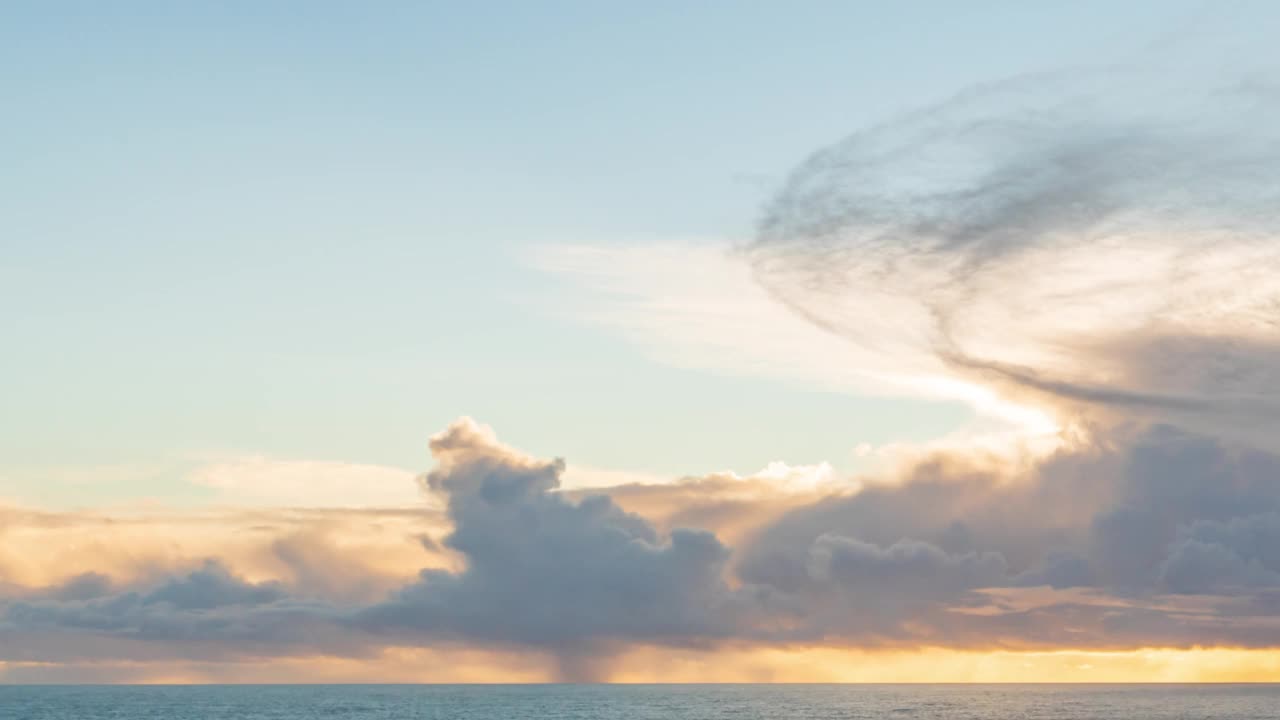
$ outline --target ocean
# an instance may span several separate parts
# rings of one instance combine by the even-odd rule
[[[1123,720],[1280,719],[1280,685],[499,685],[313,685],[309,686],[0,686],[0,720],[201,720],[219,718],[242,720],[312,720],[321,718],[363,720],[438,719],[481,720],[838,720],[861,718],[945,718],[949,720],[1097,720],[1114,717]]]

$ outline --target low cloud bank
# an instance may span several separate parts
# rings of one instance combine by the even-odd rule
[[[610,659],[630,648],[806,647],[1003,649],[1280,646],[1280,456],[1164,426],[1136,429],[1106,445],[1088,444],[1063,450],[1016,472],[943,453],[922,460],[907,476],[803,504],[749,533],[734,551],[706,529],[659,530],[642,516],[624,511],[605,494],[578,499],[558,489],[564,461],[537,459],[503,445],[486,428],[464,419],[431,440],[436,466],[422,482],[446,501],[451,528],[439,544],[462,559],[456,570],[431,569],[374,602],[355,602],[287,581],[250,581],[216,560],[183,572],[124,584],[90,573],[53,586],[14,593],[0,607],[0,661],[65,663],[108,658],[232,661],[305,655],[369,657],[391,647],[463,647],[532,652],[547,659],[556,678],[599,679],[610,677]]]

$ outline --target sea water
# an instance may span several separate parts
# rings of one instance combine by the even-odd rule
[[[241,720],[390,719],[529,720],[792,720],[827,720],[863,718],[932,718],[988,720],[1100,720],[1280,719],[1280,685],[557,685],[312,685],[308,686],[0,686],[0,720],[198,720],[221,718]]]

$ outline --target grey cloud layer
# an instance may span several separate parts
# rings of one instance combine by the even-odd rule
[[[943,455],[918,467],[902,484],[869,488],[852,497],[830,499],[787,515],[740,550],[737,571],[742,580],[812,598],[806,607],[821,607],[831,590],[822,580],[847,577],[847,615],[815,628],[833,636],[924,642],[939,632],[951,643],[1009,645],[1044,643],[1095,646],[1190,643],[1269,646],[1280,642],[1268,601],[1280,588],[1280,515],[1280,457],[1162,426],[1111,439],[1118,446],[1065,450],[1023,473],[1012,475],[1000,468],[974,469]],[[1001,610],[998,603],[978,617],[952,612],[989,601],[974,589],[1039,587],[1082,591],[1029,610]],[[826,573],[814,573],[815,552],[828,567]],[[872,616],[863,612],[867,607],[888,609]],[[1127,617],[1141,617],[1143,622],[1126,625]]]
[[[311,652],[353,653],[360,644],[340,639],[343,632],[334,622],[337,612],[326,603],[293,596],[279,583],[250,583],[232,574],[219,562],[211,560],[198,569],[140,587],[114,588],[108,579],[94,575],[80,576],[61,586],[4,603],[0,621],[0,660],[51,662],[120,659],[229,659]]]
[[[316,654],[358,656],[388,645],[463,645],[533,649],[555,659],[564,678],[600,678],[603,660],[628,643],[709,646],[720,643],[991,647],[1125,647],[1159,645],[1280,645],[1280,553],[1280,457],[1164,427],[1139,430],[1110,444],[1064,451],[1017,476],[961,458],[938,454],[895,485],[873,485],[854,495],[832,496],[786,514],[732,552],[709,531],[684,529],[661,535],[646,518],[622,511],[605,495],[574,500],[556,491],[564,463],[531,458],[504,446],[471,422],[459,422],[432,441],[438,465],[425,479],[433,491],[446,495],[454,530],[442,542],[467,560],[460,571],[429,570],[381,602],[349,605],[278,583],[250,583],[215,561],[179,575],[121,589],[93,574],[6,602],[0,612],[0,659],[61,662],[110,657],[216,659]]]

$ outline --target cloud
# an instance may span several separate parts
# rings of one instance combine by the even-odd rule
[[[689,655],[722,649],[791,652],[814,647],[891,651],[1130,652],[1137,648],[1280,647],[1280,451],[1273,438],[1280,416],[1280,229],[1271,212],[1280,198],[1280,132],[1271,121],[1280,94],[1265,78],[1116,70],[1031,76],[978,88],[823,149],[798,168],[767,211],[754,242],[732,254],[702,245],[545,249],[540,264],[579,277],[608,298],[591,311],[676,363],[797,379],[838,390],[908,392],[963,399],[1054,440],[1005,455],[957,443],[901,450],[877,475],[842,480],[828,467],[771,466],[749,477],[726,473],[670,480],[592,471],[572,476],[564,460],[537,458],[501,444],[491,429],[463,418],[430,440],[435,467],[417,479],[424,501],[413,510],[274,510],[188,524],[177,552],[157,554],[148,540],[182,522],[171,517],[150,527],[91,514],[8,514],[0,560],[0,662],[97,662],[109,657],[219,662],[319,656],[345,658],[445,648],[543,658],[549,678],[612,678],[624,658],[656,650]],[[195,481],[255,501],[406,503],[414,491],[406,473],[375,467],[246,459],[205,469]],[[75,570],[51,573],[74,545]],[[1105,661],[1077,655],[1072,668],[1097,668]]]
[[[417,480],[425,499],[415,509],[242,511],[237,516],[132,519],[83,513],[0,515],[0,663],[97,663],[109,658],[217,663],[305,657],[351,658],[443,648],[544,659],[549,678],[612,678],[626,657],[658,650],[691,656],[716,650],[793,652],[814,647],[890,651],[1131,652],[1138,648],[1280,647],[1280,453],[1273,436],[1280,417],[1280,227],[1272,212],[1280,200],[1279,94],[1266,77],[1116,70],[1038,75],[989,85],[849,137],[802,164],[767,210],[755,242],[733,254],[699,245],[547,249],[538,262],[581,278],[609,297],[596,317],[647,343],[671,362],[800,380],[842,390],[885,389],[962,398],[1055,440],[1017,456],[961,446],[915,448],[876,475],[843,481],[827,467],[773,466],[748,477],[725,473],[672,480],[610,475],[605,488],[582,474],[566,487],[567,463],[510,449],[485,426],[463,418],[430,440],[435,467]],[[205,469],[196,482],[259,502],[405,502],[415,492],[406,473],[382,468],[247,459]],[[1076,655],[1072,668],[1101,667],[1104,660]]]
[[[1253,587],[1280,587],[1280,512],[1273,511],[1233,517],[1227,520],[1198,520],[1180,532],[1180,539],[1172,548],[1160,568],[1160,580],[1174,593],[1202,593],[1224,588],[1231,590]]]
[[[197,567],[207,558],[216,557],[228,567],[255,581],[277,580],[303,589],[311,594],[336,600],[363,598],[369,601],[411,578],[423,567],[448,567],[454,561],[450,555],[421,541],[446,533],[449,524],[443,514],[428,507],[412,509],[249,509],[148,507],[142,508],[68,511],[0,508],[0,588],[8,584],[14,594],[59,585],[73,578],[98,575],[117,585],[144,584]]]
[[[257,605],[268,604],[282,599],[287,595],[277,583],[271,582],[256,584],[245,582],[231,575],[226,568],[216,561],[209,560],[200,568],[182,577],[169,579],[140,599],[141,604],[165,603],[177,609],[192,610],[202,610],[235,605]]]
[[[112,657],[148,661],[177,658],[207,662],[247,662],[254,658],[328,654],[340,657],[362,656],[390,646],[451,645],[462,647],[522,648],[552,659],[557,678],[599,677],[615,647],[630,642],[695,643],[732,632],[732,620],[719,614],[734,598],[723,578],[729,550],[710,532],[684,529],[659,532],[648,520],[620,509],[604,494],[575,499],[558,491],[565,463],[532,458],[500,444],[489,429],[464,419],[431,439],[436,468],[420,479],[425,490],[446,501],[448,525],[438,544],[462,562],[425,568],[417,582],[401,582],[396,590],[377,598],[361,597],[347,590],[343,577],[370,578],[372,557],[361,563],[336,552],[347,538],[322,533],[352,516],[382,523],[399,519],[399,511],[261,510],[233,523],[256,522],[257,550],[239,555],[238,565],[271,570],[269,579],[251,580],[221,560],[208,559],[182,571],[154,561],[146,571],[114,577],[93,571],[74,575],[48,586],[17,587],[0,608],[0,662],[96,663]],[[106,527],[120,520],[38,512],[22,521],[45,532],[84,531],[85,520]],[[438,553],[430,547],[401,534],[401,543]],[[294,517],[310,514],[323,521],[298,525]],[[142,520],[166,528],[180,518]],[[418,512],[424,519],[433,516],[428,504]]]
[[[700,529],[714,533],[722,542],[732,545],[787,512],[829,495],[853,492],[859,486],[852,479],[838,475],[830,465],[792,466],[779,462],[774,462],[754,473],[743,475],[727,471],[658,482],[636,482],[591,489],[573,489],[561,494],[578,501],[594,494],[604,494],[623,509],[643,517],[662,533],[682,528]]]
[[[772,377],[830,389],[884,392],[882,378],[870,372],[850,345],[802,321],[772,299],[754,280],[749,265],[727,251],[722,243],[703,241],[664,242],[617,245],[561,245],[541,247],[531,260],[536,267],[574,279],[591,294],[588,302],[573,296],[570,314],[619,332],[667,362],[677,366],[714,369],[746,375]]]
[[[127,657],[138,659],[229,659],[296,652],[299,648],[353,651],[357,643],[338,640],[343,633],[333,621],[336,611],[327,604],[293,596],[277,582],[253,583],[234,575],[219,562],[211,559],[197,569],[152,583],[120,588],[93,584],[90,592],[66,593],[67,585],[52,593],[11,601],[0,607],[0,653],[5,661],[69,662]]]
[[[1182,65],[1044,73],[980,86],[847,137],[803,161],[769,205],[752,242],[733,250],[698,242],[543,248],[534,261],[585,284],[598,298],[573,310],[623,332],[670,363],[773,377],[833,390],[955,398],[1055,440],[1022,455],[995,455],[973,446],[911,448],[878,474],[843,481],[824,465],[666,480],[570,467],[504,446],[490,429],[463,418],[430,440],[435,467],[417,479],[394,467],[256,458],[221,459],[185,476],[227,504],[270,505],[257,509],[48,512],[0,508],[0,671],[5,677],[138,678],[159,666],[208,678],[284,666],[368,661],[413,680],[418,666],[469,665],[452,678],[481,679],[471,662],[501,664],[504,679],[688,678],[747,679],[914,679],[924,663],[948,662],[952,679],[1010,679],[1022,664],[1051,664],[1071,679],[1142,665],[1177,678],[1178,658],[1215,655],[1234,668],[1262,662],[1273,680],[1280,633],[1280,321],[1280,98],[1273,68]],[[140,470],[122,466],[47,477],[69,494]],[[993,651],[991,665],[974,671],[978,651]],[[885,657],[902,664],[880,676]]]
[[[868,362],[894,365],[922,377],[944,375],[1018,399],[1087,413],[1253,430],[1280,420],[1280,344],[1277,224],[1268,208],[1280,200],[1280,131],[1263,119],[1279,108],[1275,89],[1262,78],[1112,68],[1031,76],[972,89],[948,101],[864,131],[819,152],[797,169],[767,211],[756,240],[746,251],[758,279],[776,298],[808,320],[862,350]]]
[[[886,547],[843,536],[823,534],[816,539],[810,549],[808,569],[812,577],[864,595],[878,595],[895,604],[914,598],[1002,584],[1006,575],[1006,563],[1002,555],[991,552],[950,554],[929,543],[916,540],[900,540]]]
[[[682,643],[729,631],[731,626],[725,612],[730,593],[721,576],[729,551],[709,532],[678,529],[662,538],[646,519],[624,512],[601,494],[574,502],[554,493],[565,467],[562,460],[535,460],[500,444],[488,429],[463,419],[432,439],[431,448],[438,465],[424,480],[433,491],[446,495],[454,527],[443,543],[466,558],[466,568],[460,572],[426,571],[419,582],[403,588],[390,601],[363,610],[356,623],[366,630],[402,638],[416,634],[426,641],[444,639],[497,644],[518,644],[546,648],[562,662],[567,677],[580,679],[587,668],[577,658],[615,640],[637,640]]]
[[[222,558],[118,577],[88,570],[42,586],[10,586],[0,598],[0,662],[79,664],[113,661],[223,663],[259,662],[264,658],[374,658],[392,649],[449,648],[541,658],[549,678],[611,678],[638,648],[673,647],[673,652],[814,647],[877,649],[1123,650],[1144,647],[1273,647],[1280,644],[1274,597],[1280,596],[1280,559],[1275,552],[1280,504],[1280,456],[1171,427],[1143,427],[1066,447],[1030,464],[1010,465],[949,450],[921,458],[905,475],[825,492],[783,492],[773,480],[790,475],[691,478],[673,484],[612,488],[619,498],[559,488],[566,463],[524,454],[500,443],[490,430],[464,418],[431,439],[435,465],[420,481],[447,509],[435,551],[405,531],[399,541],[443,562],[364,594],[352,591],[382,551],[368,545],[369,558],[338,553],[338,536],[322,542],[305,534],[267,535],[260,550],[275,558],[275,573],[253,579]],[[714,531],[682,528],[677,518],[731,530],[733,548]],[[390,522],[386,511],[349,511],[366,521]],[[76,524],[74,517],[39,516],[25,523]],[[645,508],[661,521],[624,510],[619,503]],[[248,569],[252,553],[233,561]]]
[[[390,467],[349,463],[285,460],[255,456],[251,457],[224,459],[197,467],[188,474],[187,480],[195,485],[216,491],[215,502],[246,506],[327,507],[413,507],[422,503],[422,497],[414,491],[412,472]]]
[[[1280,632],[1267,599],[1280,588],[1280,557],[1275,553],[1280,505],[1280,456],[1167,427],[1155,427],[1109,438],[1108,443],[1065,448],[1026,468],[976,465],[941,454],[893,484],[870,485],[856,494],[825,499],[790,512],[756,534],[736,555],[735,567],[742,582],[770,588],[807,608],[839,608],[796,632],[852,643],[909,644],[934,640],[956,645],[1096,647],[1191,644],[1269,646],[1280,642]],[[1036,598],[1031,604],[1013,605],[992,598]]]

